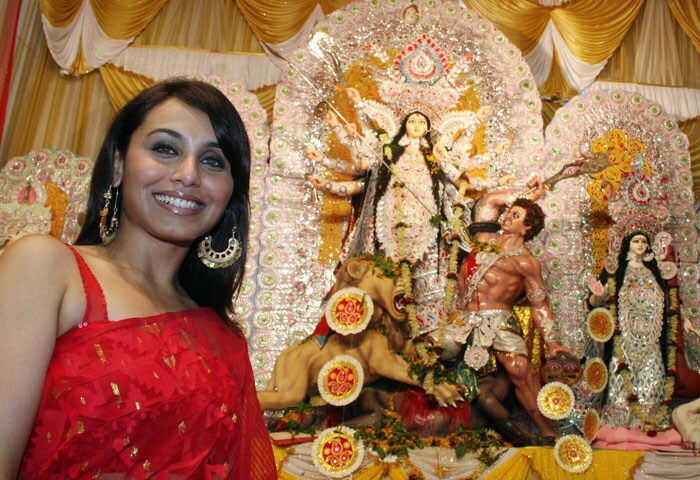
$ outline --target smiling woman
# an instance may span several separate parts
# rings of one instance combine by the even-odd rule
[[[0,329],[0,410],[14,413],[0,418],[0,478],[33,478],[107,475],[111,478],[278,478],[257,399],[245,338],[226,316],[233,310],[232,299],[240,287],[247,250],[249,147],[243,124],[233,105],[215,87],[196,81],[176,80],[155,85],[136,96],[115,116],[95,165],[86,220],[75,247],[68,247],[49,236],[29,236],[12,244],[0,258]]]

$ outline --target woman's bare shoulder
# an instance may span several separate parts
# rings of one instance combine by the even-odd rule
[[[63,242],[50,235],[40,234],[30,234],[12,242],[3,253],[3,255],[14,256],[18,255],[23,256],[38,256],[43,260],[47,260],[55,257],[72,256],[71,252]]]
[[[37,279],[41,278],[48,279],[54,276],[59,276],[69,264],[75,262],[73,255],[63,242],[49,235],[28,235],[11,243],[0,256],[0,271],[15,270],[15,273],[21,273],[21,277]]]

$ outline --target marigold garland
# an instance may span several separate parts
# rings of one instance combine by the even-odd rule
[[[448,243],[450,243],[450,254],[448,268],[447,281],[445,293],[445,312],[451,312],[454,307],[454,296],[457,279],[457,275],[459,252],[459,237],[458,232],[460,231],[463,214],[465,209],[463,204],[466,192],[469,185],[467,180],[461,179],[459,186],[458,198],[453,211],[453,218],[452,233],[448,239]],[[441,327],[441,334],[439,338],[443,339],[445,324],[443,320]]]
[[[428,395],[433,395],[435,385],[446,382],[454,384],[444,365],[438,361],[439,357],[435,351],[435,347],[441,347],[444,338],[447,319],[442,319],[440,325],[435,345],[421,341],[415,343],[415,354],[404,356],[409,363],[411,375],[418,379]],[[453,218],[452,233],[445,238],[450,245],[450,252],[445,293],[444,311],[449,312],[454,310],[455,287],[457,280],[457,275],[459,252],[459,231],[464,210],[464,199],[469,184],[466,179],[461,179],[459,187],[458,198],[453,211]],[[416,338],[417,332],[411,323],[412,331]],[[409,322],[411,322],[411,315],[409,310]]]
[[[396,209],[396,224],[398,236],[398,251],[400,258],[400,277],[404,291],[406,310],[412,337],[418,336],[420,332],[420,326],[417,319],[417,307],[414,300],[412,287],[413,276],[412,265],[408,258],[408,251],[406,239],[406,226],[403,222],[403,213],[400,202],[397,202]],[[396,197],[400,199],[400,193],[403,186],[401,182],[396,182],[394,187]],[[395,163],[391,169],[396,170]]]
[[[310,426],[307,428],[303,428],[302,425],[311,424],[309,420],[314,414],[314,409],[307,403],[302,401],[295,407],[291,410],[285,413],[279,418],[267,425],[270,432],[277,432],[284,431],[292,434],[292,438],[296,434],[301,433],[311,435],[315,434],[315,429]]]
[[[402,464],[408,458],[408,450],[429,447],[437,447],[454,449],[456,455],[459,460],[467,453],[473,453],[482,464],[476,473],[482,472],[488,467],[497,461],[505,450],[506,444],[499,434],[490,429],[470,430],[460,427],[454,432],[444,437],[430,437],[422,438],[405,428],[398,413],[391,411],[385,410],[379,420],[369,427],[359,428],[355,434],[356,438],[361,439],[367,449],[373,451],[382,459],[392,455],[398,457],[399,462],[404,469],[407,465]]]

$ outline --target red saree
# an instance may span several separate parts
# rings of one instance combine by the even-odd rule
[[[277,475],[269,439],[258,403],[245,339],[230,330],[212,309],[204,308],[112,322],[108,320],[104,297],[101,287],[79,254],[74,250],[86,291],[87,305],[83,322],[57,339],[55,350],[48,369],[39,409],[20,469],[20,478],[46,478],[173,479],[188,478],[275,479]]]

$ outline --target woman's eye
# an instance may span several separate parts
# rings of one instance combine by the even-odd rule
[[[177,155],[177,151],[175,147],[169,144],[165,143],[155,143],[151,148],[152,151],[158,154],[163,155]]]
[[[209,155],[202,158],[201,162],[205,165],[218,169],[224,169],[226,160],[218,156],[213,155]]]

